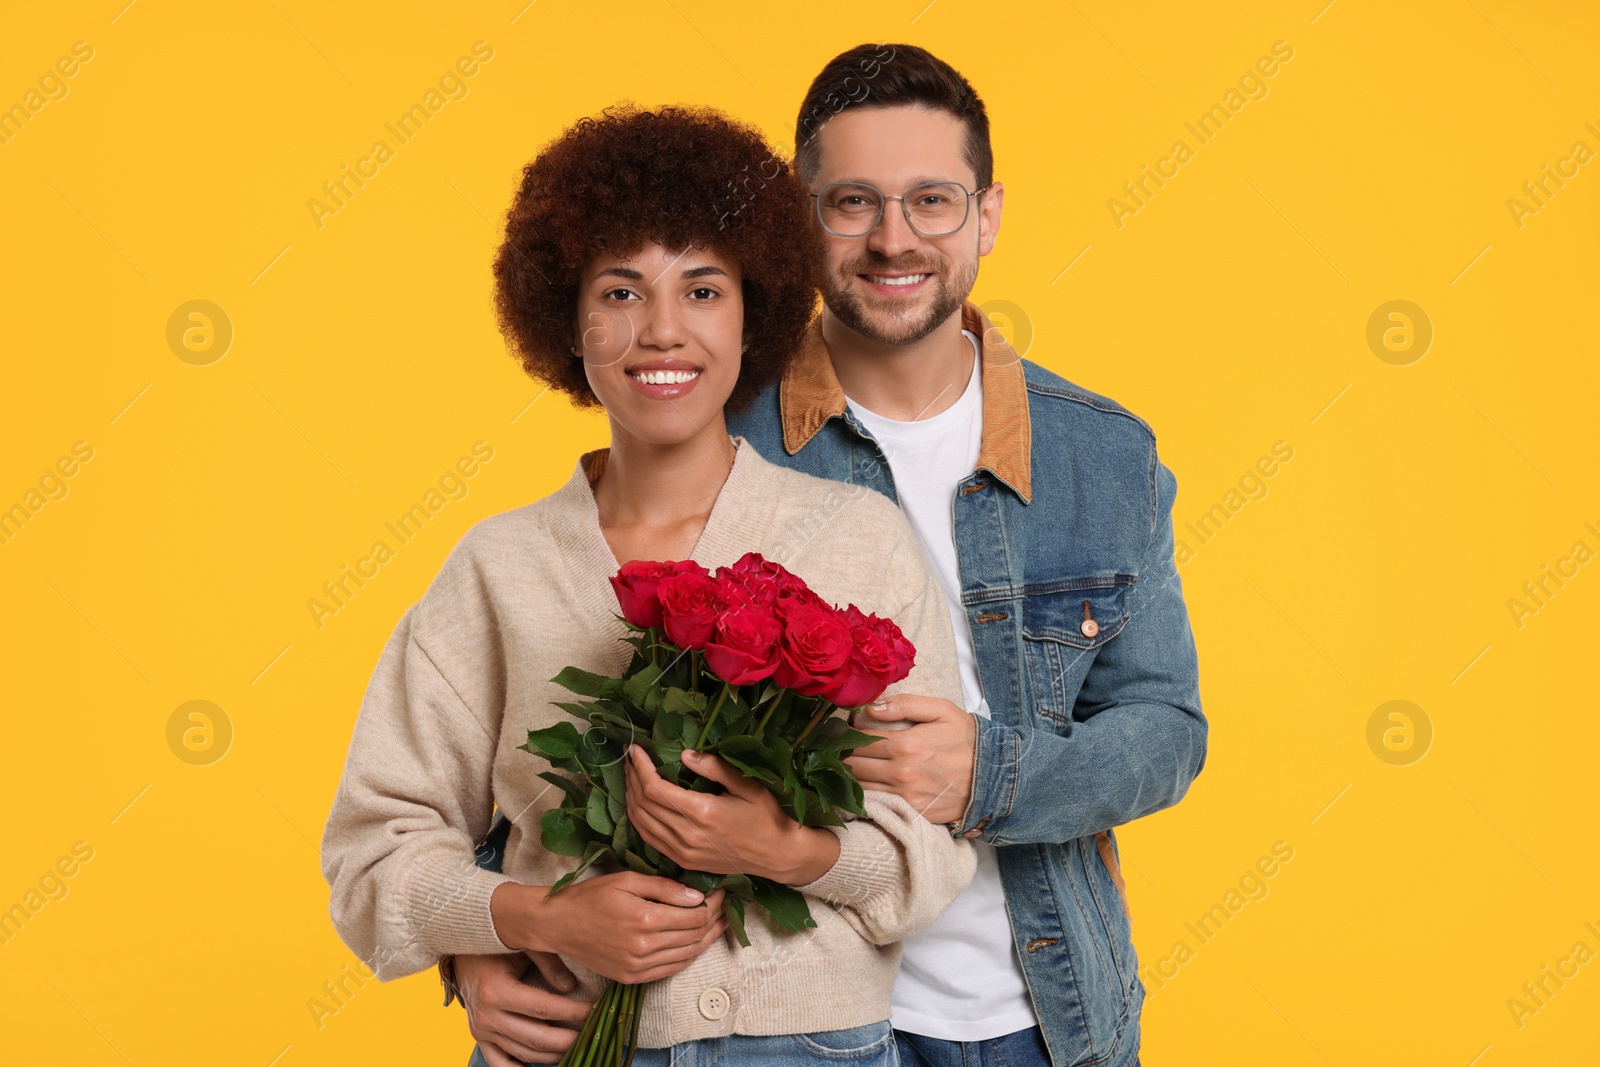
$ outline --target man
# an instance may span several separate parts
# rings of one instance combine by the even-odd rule
[[[822,313],[803,356],[729,428],[773,461],[896,499],[915,531],[944,590],[955,629],[967,712],[945,701],[903,695],[875,710],[883,740],[857,750],[849,764],[866,787],[899,793],[934,821],[979,845],[979,874],[939,921],[906,941],[892,1014],[902,1060],[907,1065],[1138,1064],[1142,998],[1113,828],[1176,803],[1205,763],[1206,723],[1199,706],[1196,654],[1173,557],[1174,475],[1159,461],[1150,427],[1120,406],[1019,358],[967,297],[998,232],[1005,189],[993,179],[987,112],[969,83],[945,63],[913,45],[863,45],[839,55],[817,76],[799,113],[795,165],[814,195],[826,242]],[[480,1043],[519,1037],[524,1050],[548,1047],[553,1029],[535,1020],[571,1017],[573,1007],[516,981],[527,963],[479,957],[454,961]],[[560,982],[559,963],[541,959],[540,969]]]

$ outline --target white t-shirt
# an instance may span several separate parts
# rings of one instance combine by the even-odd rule
[[[892,1024],[897,1029],[948,1041],[978,1041],[1002,1036],[1037,1025],[1011,932],[994,845],[977,841],[977,871],[973,880],[932,925],[906,939],[902,964],[892,992]],[[973,371],[964,392],[952,406],[929,418],[908,422],[885,419],[849,399],[848,406],[876,439],[890,465],[899,502],[944,593],[952,622],[966,707],[975,715],[991,715],[979,684],[970,627],[960,599],[961,586],[953,530],[953,503],[956,485],[974,472],[982,446],[982,389],[979,338],[964,330],[974,349]]]

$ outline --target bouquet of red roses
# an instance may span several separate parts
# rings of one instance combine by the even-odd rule
[[[784,929],[816,926],[802,893],[765,878],[684,870],[640,837],[628,821],[622,760],[628,745],[643,747],[669,781],[699,792],[720,792],[721,786],[688,770],[680,758],[684,748],[714,754],[766,787],[801,825],[842,825],[841,811],[865,816],[861,787],[843,760],[855,747],[874,741],[829,713],[868,704],[911,671],[916,651],[891,619],[831,606],[783,566],[751,553],[712,574],[692,561],[628,563],[611,579],[635,653],[621,679],[567,667],[551,681],[587,699],[556,705],[590,724],[582,733],[569,722],[530,732],[524,748],[567,774],[540,774],[564,791],[564,801],[541,817],[541,839],[548,851],[582,861],[551,888],[556,893],[596,863],[614,862],[641,873],[673,878],[706,894],[725,887],[724,909],[739,944],[749,945],[744,927],[745,903],[757,903]],[[598,999],[563,1065],[621,1064],[632,1059],[642,987],[612,983]]]

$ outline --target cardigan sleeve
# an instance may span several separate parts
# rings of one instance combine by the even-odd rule
[[[861,936],[877,946],[896,942],[929,925],[969,883],[976,869],[976,851],[970,841],[953,838],[946,827],[930,822],[897,794],[868,789],[863,796],[868,819],[849,819],[843,827],[830,827],[840,838],[841,852],[834,866],[817,880],[795,888],[834,905]],[[878,543],[890,549],[884,601],[902,605],[889,614],[916,649],[916,664],[906,679],[888,688],[888,694],[913,693],[946,698],[961,707],[964,703],[949,614],[942,592],[898,509],[885,500],[893,533]]]
[[[462,699],[413,631],[417,604],[404,614],[385,648],[364,696],[341,780],[323,836],[321,868],[331,888],[330,916],[343,941],[385,981],[430,968],[443,955],[457,953],[496,954],[514,951],[499,940],[490,915],[489,900],[497,886],[513,878],[477,867],[473,846],[488,829],[492,813],[491,771],[497,746],[498,721],[487,722]]]

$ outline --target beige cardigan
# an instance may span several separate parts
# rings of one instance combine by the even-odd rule
[[[562,795],[537,776],[549,764],[519,748],[530,730],[575,719],[550,704],[571,695],[547,681],[567,664],[616,676],[632,656],[608,579],[618,566],[600,529],[590,481],[603,467],[606,451],[585,454],[565,486],[545,499],[480,521],[457,544],[420,601],[403,613],[364,695],[343,775],[322,840],[323,871],[331,887],[331,917],[343,940],[385,981],[431,968],[443,954],[506,954],[490,916],[490,894],[504,880],[548,886],[578,862],[547,853],[539,841],[539,819]],[[639,1036],[645,1048],[728,1034],[766,1035],[825,1031],[886,1020],[903,938],[930,923],[967,884],[976,868],[973,849],[890,793],[867,792],[868,818],[840,827],[841,857],[830,871],[802,889],[819,926],[797,933],[774,929],[761,907],[748,909],[748,949],[725,936],[676,976],[653,983],[645,996]],[[788,566],[827,600],[894,618],[917,648],[916,668],[897,689],[963,701],[945,600],[899,510],[883,495],[772,465],[737,437],[737,455],[692,557],[706,567],[729,565],[750,550]],[[496,805],[514,819],[501,874],[477,868],[473,845],[486,834]],[[568,958],[568,964],[591,995],[604,980]]]

